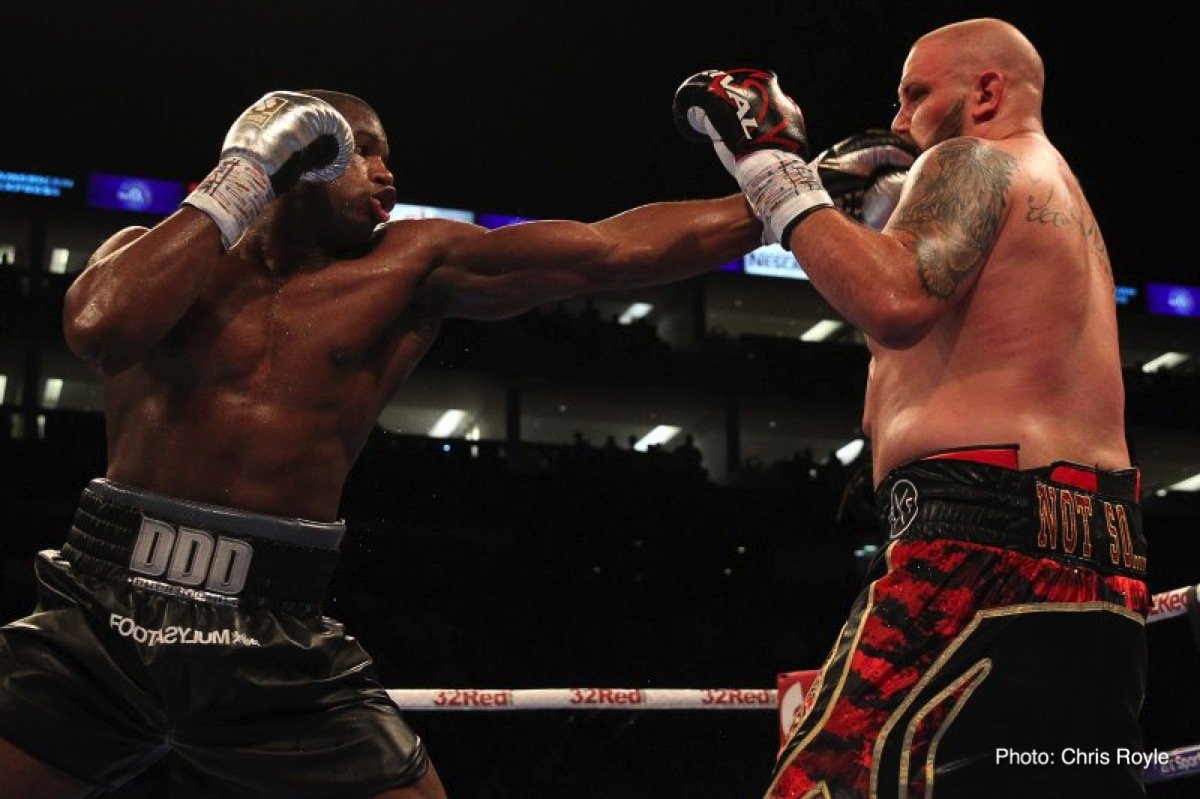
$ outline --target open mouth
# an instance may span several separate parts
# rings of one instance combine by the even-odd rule
[[[396,200],[396,194],[395,189],[389,187],[378,192],[371,197],[372,207],[379,222],[386,222],[390,217],[390,211],[394,207]]]

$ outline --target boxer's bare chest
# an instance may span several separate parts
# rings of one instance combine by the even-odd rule
[[[410,307],[413,282],[392,274],[357,275],[351,265],[343,275],[336,272],[341,265],[279,278],[226,258],[197,302],[145,364],[155,379],[179,388],[226,388],[257,396],[304,395],[315,401],[331,401],[347,390],[370,393],[372,386],[388,383],[393,370],[407,372],[433,341],[438,329]]]

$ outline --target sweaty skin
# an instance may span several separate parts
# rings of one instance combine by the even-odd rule
[[[1022,35],[998,20],[975,20],[945,27],[917,40],[905,64],[893,132],[914,142],[923,153],[910,172],[899,206],[880,235],[854,224],[832,210],[817,211],[797,225],[789,242],[820,292],[867,335],[872,356],[862,424],[872,443],[875,479],[880,482],[892,468],[938,449],[985,444],[1019,443],[1022,469],[1064,459],[1111,469],[1129,467],[1123,420],[1124,394],[1118,347],[1113,278],[1104,242],[1086,198],[1069,166],[1043,133],[1040,112],[1043,78],[1040,58]]]
[[[103,373],[110,479],[150,491],[258,512],[328,521],[335,519],[344,480],[380,413],[432,344],[445,317],[492,319],[515,315],[545,302],[591,291],[647,285],[696,275],[755,247],[760,228],[740,195],[713,201],[651,204],[591,225],[564,221],[530,223],[492,231],[445,219],[384,222],[395,197],[386,136],[374,111],[357,99],[335,94],[328,98],[347,118],[355,132],[358,152],[346,174],[329,185],[302,185],[271,203],[232,250],[222,254],[212,221],[186,206],[152,230],[129,228],[105,242],[67,296],[66,337],[73,349]]]
[[[788,242],[820,292],[868,337],[872,358],[864,409],[864,428],[872,440],[877,511],[886,516],[889,536],[818,679],[819,687],[779,756],[767,795],[778,799],[821,796],[1145,796],[1136,768],[1089,775],[1048,768],[1036,778],[997,771],[990,750],[1006,737],[1084,735],[1140,747],[1137,715],[1144,693],[1144,618],[1150,599],[1131,543],[1120,559],[1115,546],[1094,560],[1087,542],[1077,562],[1075,516],[1089,519],[1098,490],[1055,491],[1050,472],[1016,475],[1002,467],[973,461],[908,464],[942,449],[1018,444],[1021,469],[1035,469],[1063,459],[1107,470],[1128,468],[1113,280],[1104,243],[1078,180],[1041,129],[1042,63],[1032,45],[1008,23],[985,18],[951,25],[917,39],[903,67],[893,133],[912,142],[922,153],[908,173],[896,210],[879,233],[831,209],[816,210],[796,223]],[[1135,474],[1103,475],[1067,469],[1114,491],[1103,503],[1105,516],[1123,516],[1142,546]],[[1102,642],[1105,691],[1080,690],[1072,679],[1028,679],[1046,689],[1041,699],[1014,703],[1028,674],[1077,674],[1098,662],[1072,642]],[[1032,723],[1009,708],[1035,707],[1046,718]],[[1084,542],[1100,525],[1098,513],[1081,526]]]
[[[213,220],[186,205],[153,228],[127,228],[103,243],[66,295],[64,335],[72,350],[102,374],[108,449],[107,478],[143,490],[247,511],[324,521],[335,521],[344,481],[380,413],[431,346],[444,318],[495,319],[514,315],[546,302],[587,292],[665,283],[705,272],[757,246],[762,231],[741,194],[718,200],[652,204],[591,224],[561,221],[527,223],[494,231],[448,220],[386,221],[396,198],[386,135],[375,112],[358,98],[337,93],[310,91],[339,109],[354,131],[356,151],[345,173],[329,184],[301,183],[268,204],[228,253]],[[81,797],[89,791],[0,739],[0,774],[22,797]],[[433,766],[412,786],[385,792],[376,799],[445,799],[445,791]]]

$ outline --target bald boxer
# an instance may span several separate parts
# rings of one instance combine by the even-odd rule
[[[880,521],[887,541],[776,765],[768,797],[1142,797],[1140,770],[1119,754],[1140,749],[1138,720],[1145,680],[1146,553],[1138,506],[1139,483],[1126,447],[1113,278],[1103,238],[1078,180],[1042,129],[1043,64],[1032,43],[1013,26],[997,19],[975,19],[940,28],[916,40],[904,64],[892,131],[921,150],[890,218],[878,232],[834,210],[818,164],[808,162],[803,116],[770,73],[752,70],[702,73],[684,82],[676,96],[676,113],[693,132],[711,139],[773,237],[794,252],[819,291],[867,336],[872,356],[862,425],[871,437]]]
[[[86,488],[64,547],[38,556],[39,606],[32,616],[0,629],[0,798],[79,797],[94,789],[118,788],[168,753],[172,796],[432,799],[446,795],[421,741],[407,726],[373,675],[371,658],[320,608],[344,531],[337,514],[342,487],[379,414],[427,351],[447,318],[498,319],[580,293],[664,283],[709,270],[757,246],[762,230],[741,194],[718,200],[647,205],[593,224],[547,220],[494,230],[442,219],[387,222],[396,198],[387,137],[376,112],[358,98],[336,92],[272,92],[241,115],[229,131],[218,166],[175,212],[153,228],[122,229],[100,247],[67,294],[64,332],[71,349],[103,375],[108,449],[107,475]]]

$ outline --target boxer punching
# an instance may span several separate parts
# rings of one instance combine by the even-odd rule
[[[38,557],[39,604],[32,615],[0,629],[0,798],[67,797],[120,786],[165,756],[172,797],[380,797],[424,799],[446,795],[422,740],[407,726],[373,674],[371,658],[321,607],[344,531],[337,512],[343,485],[378,416],[434,341],[444,318],[497,319],[579,293],[664,283],[712,269],[756,246],[762,230],[743,197],[644,206],[593,224],[564,221],[535,222],[493,230],[442,219],[387,222],[396,198],[387,136],[375,112],[362,100],[338,92],[271,92],[243,113],[228,132],[217,167],[174,213],[152,228],[122,229],[100,247],[67,294],[63,331],[70,348],[102,375],[108,448],[107,474],[86,487],[62,549]]]
[[[829,189],[845,180],[846,154],[810,161],[803,115],[770,73],[758,70],[709,71],[686,79],[675,96],[675,116],[688,135],[710,141],[764,223],[767,236],[794,252],[819,292],[867,337],[872,356],[862,426],[871,439],[879,522],[887,540],[812,692],[809,708],[780,750],[768,797],[1131,797],[1143,795],[1139,770],[1116,752],[1140,748],[1138,717],[1145,681],[1146,553],[1138,506],[1138,475],[1127,454],[1112,272],[1103,239],[1079,182],[1044,132],[1041,115],[1044,74],[1041,58],[1026,37],[1004,21],[980,18],[942,27],[916,40],[904,65],[892,132],[919,151],[889,218],[883,205],[874,229],[840,214]],[[1003,753],[1060,752],[1065,748],[1106,753],[1085,766],[1059,759],[1021,769]],[[876,146],[856,158],[886,157]]]

